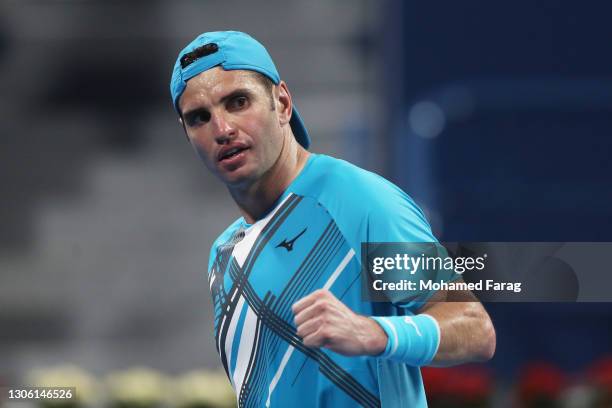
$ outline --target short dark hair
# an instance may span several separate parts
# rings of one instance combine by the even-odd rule
[[[254,79],[262,85],[267,92],[270,99],[271,107],[272,110],[275,110],[275,105],[272,91],[275,84],[269,77],[256,71],[250,71]]]

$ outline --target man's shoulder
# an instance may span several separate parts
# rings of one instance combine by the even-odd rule
[[[348,200],[353,200],[358,198],[375,194],[380,196],[387,194],[394,195],[399,193],[404,194],[402,190],[390,181],[375,173],[362,168],[347,161],[330,156],[319,154],[317,156],[312,169],[309,186],[313,190],[323,193],[332,191],[337,197],[342,197]]]
[[[332,179],[341,179],[347,177],[356,177],[362,179],[367,179],[371,177],[386,180],[378,175],[354,164],[346,160],[323,154],[316,154],[316,167],[332,176]]]
[[[308,177],[293,192],[300,195],[312,197],[316,202],[324,207],[342,229],[352,231],[347,236],[358,236],[362,241],[367,230],[379,241],[400,241],[407,240],[415,234],[404,239],[404,230],[409,231],[418,230],[429,231],[429,226],[423,213],[410,196],[390,181],[375,173],[368,171],[346,161],[318,154],[308,170]],[[421,236],[429,238],[430,232]],[[390,234],[397,229],[397,234]]]
[[[323,182],[332,187],[324,195],[323,204],[330,209],[339,225],[346,230],[355,231],[354,235],[358,237],[356,245],[362,242],[437,242],[424,213],[412,198],[399,187],[390,181],[375,173],[365,170],[345,161],[332,158],[325,158],[329,163],[330,172],[329,179]]]

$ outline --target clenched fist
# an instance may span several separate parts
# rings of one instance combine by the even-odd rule
[[[295,316],[294,321],[297,327],[297,334],[303,339],[303,343],[309,347],[324,347],[341,354],[350,356],[361,355],[378,355],[384,351],[387,343],[387,336],[383,329],[372,319],[356,314],[339,300],[328,290],[320,289],[301,299],[292,306],[292,310]]]

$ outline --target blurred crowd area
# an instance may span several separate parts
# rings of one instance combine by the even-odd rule
[[[20,387],[7,385],[0,379],[3,394],[0,406],[5,403],[10,407],[17,406],[55,408],[99,408],[103,407],[116,408],[231,408],[236,406],[236,398],[224,372],[216,370],[195,370],[171,377],[159,371],[144,367],[134,367],[118,371],[109,372],[103,377],[96,376],[77,366],[64,364],[51,367],[33,369],[25,374]],[[44,390],[65,390],[60,398],[45,398],[40,396]],[[39,397],[34,394],[37,390]]]
[[[571,374],[550,363],[544,362],[531,362],[524,365],[512,383],[497,378],[493,370],[483,365],[472,364],[447,368],[421,368],[429,406],[433,408],[490,408],[501,407],[526,408],[612,408],[612,355],[595,360],[581,372]],[[150,368],[136,367],[108,373],[102,377],[94,375],[74,365],[60,365],[52,367],[37,368],[26,373],[21,383],[25,387],[35,387],[43,389],[73,388],[75,396],[68,401],[52,400],[9,401],[3,394],[4,401],[0,400],[0,407],[4,402],[9,407],[17,406],[55,408],[228,408],[236,407],[236,397],[223,370],[196,370],[178,375],[171,376]],[[12,387],[14,392],[19,389],[6,383],[0,377],[0,387]]]
[[[190,1],[0,0],[0,137],[0,377],[5,385],[21,385],[32,371],[71,362],[101,385],[110,374],[146,365],[164,378],[177,379],[194,370],[216,370],[219,364],[212,337],[212,310],[205,277],[209,249],[216,235],[239,215],[226,191],[197,160],[178,125],[169,97],[169,78],[178,50],[203,30],[236,29],[251,33],[268,47],[313,138],[313,151],[333,155],[382,174],[407,191],[425,211],[437,237],[443,241],[612,241],[612,160],[612,55],[606,51],[612,32],[608,19],[612,6],[604,2],[583,4],[567,1],[493,3],[482,0],[458,3],[391,0],[275,0],[258,3],[236,0]],[[612,352],[611,303],[541,303],[537,304],[486,304],[497,330],[497,352],[494,360],[477,368],[425,372],[432,405],[458,403],[463,387],[437,387],[436,378],[447,384],[472,384],[486,398],[465,406],[509,406],[509,395],[541,401],[527,406],[549,406],[572,397],[588,406],[602,406],[597,377],[591,374],[601,360],[605,379],[609,369],[604,357]],[[542,398],[528,390],[551,389]],[[537,361],[547,361],[548,366],[530,366]]]
[[[171,374],[220,365],[212,336],[212,307],[206,279],[209,249],[216,236],[239,215],[225,188],[210,176],[187,142],[170,101],[169,82],[177,54],[190,41],[203,31],[234,29],[249,32],[268,47],[313,137],[313,149],[358,162],[368,134],[364,129],[376,122],[376,113],[365,107],[378,99],[370,78],[377,64],[366,44],[377,28],[379,6],[371,1],[269,1],[262,3],[239,1],[87,1],[1,0],[0,5],[0,102],[2,147],[0,151],[0,373],[7,383],[17,383],[31,368],[71,362],[97,375],[134,366],[148,366]],[[346,143],[347,133],[354,129],[359,143]]]
[[[448,368],[422,368],[429,406],[433,408],[481,408],[501,406],[519,408],[605,408],[612,407],[612,355],[595,360],[581,372],[571,374],[550,363],[544,362],[531,362],[524,365],[513,383],[509,384],[497,380],[491,370],[481,365],[467,365]]]

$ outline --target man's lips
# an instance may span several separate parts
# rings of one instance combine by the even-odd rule
[[[250,149],[246,148],[241,150],[236,151],[234,150],[235,153],[231,153],[223,158],[218,163],[219,168],[224,172],[232,172],[236,170],[246,164],[249,150]]]
[[[241,144],[234,144],[232,145],[226,146],[221,149],[217,155],[217,160],[220,161],[228,160],[237,155],[248,148],[248,146]]]

